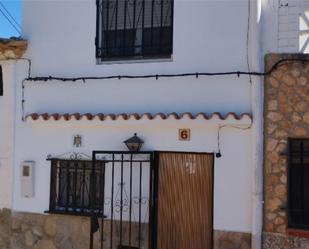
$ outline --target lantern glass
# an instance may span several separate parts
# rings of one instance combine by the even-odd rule
[[[140,146],[138,143],[128,143],[127,146],[130,151],[138,151]]]
[[[135,133],[133,137],[130,138],[125,141],[124,142],[129,150],[130,151],[139,151],[143,143],[143,141],[138,137],[136,133]]]

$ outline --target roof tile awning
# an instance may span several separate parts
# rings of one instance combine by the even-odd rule
[[[21,58],[27,48],[27,41],[22,39],[16,38],[4,39],[6,38],[0,38],[0,60],[15,59]]]
[[[51,114],[47,113],[38,114],[40,113],[33,113],[26,116],[26,120],[39,121],[94,121],[116,121],[120,120],[124,121],[129,120],[133,120],[137,121],[142,120],[155,120],[159,119],[164,120],[168,120],[172,119],[177,120],[181,120],[185,119],[190,120],[195,120],[200,119],[207,120],[211,120],[215,119],[223,121],[229,120],[238,121],[244,120],[251,123],[252,119],[251,115],[247,113],[237,114],[233,112],[230,112],[224,115],[217,112],[208,115],[202,112],[195,114],[188,112],[181,113],[179,114],[174,112],[166,114],[167,113],[160,113],[162,112],[154,114],[146,113],[141,114],[135,113],[110,114],[96,113],[98,114],[84,113],[86,114],[76,113],[64,113],[66,114],[55,113]]]

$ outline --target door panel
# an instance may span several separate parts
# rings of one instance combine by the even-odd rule
[[[213,155],[207,154],[175,153],[159,153],[158,197],[157,222],[157,249],[211,249],[212,243],[212,230],[213,224],[212,220],[213,194]]]

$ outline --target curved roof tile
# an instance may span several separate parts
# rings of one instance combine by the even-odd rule
[[[245,113],[237,114],[233,112],[226,113],[224,115],[218,112],[215,112],[208,115],[206,113],[200,112],[196,114],[193,114],[189,112],[180,113],[180,114],[174,112],[172,113],[164,113],[160,112],[155,114],[145,113],[141,114],[135,113],[109,114],[97,113],[98,114],[84,113],[85,114],[77,113],[63,113],[65,114],[55,113],[51,114],[47,113],[32,113],[26,116],[27,121],[29,119],[35,121],[41,118],[45,121],[52,120],[57,121],[62,119],[66,121],[75,120],[81,120],[85,117],[89,121],[93,120],[97,118],[102,121],[109,119],[114,121],[120,119],[127,120],[131,119],[138,120],[145,118],[145,119],[152,120],[158,118],[158,117],[164,120],[171,118],[178,120],[187,118],[193,120],[198,118],[202,118],[206,120],[210,120],[216,117],[221,120],[225,120],[229,118],[232,118],[236,120],[240,120],[244,118],[252,119],[251,114]]]

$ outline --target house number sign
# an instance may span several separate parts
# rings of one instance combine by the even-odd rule
[[[190,129],[184,128],[183,129],[179,129],[178,136],[179,136],[179,140],[182,141],[190,141]]]

